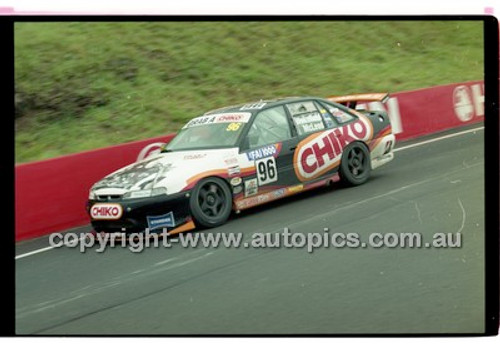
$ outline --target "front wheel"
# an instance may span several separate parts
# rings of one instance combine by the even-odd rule
[[[226,222],[231,212],[232,206],[232,198],[230,190],[227,184],[222,179],[214,177],[211,177],[200,180],[197,184],[191,194],[190,201],[190,205],[191,213],[196,223],[204,227],[213,227],[221,225]]]
[[[344,150],[340,166],[340,178],[346,183],[350,185],[359,185],[364,183],[368,180],[371,171],[370,156],[369,150],[363,143],[355,142],[347,146]]]

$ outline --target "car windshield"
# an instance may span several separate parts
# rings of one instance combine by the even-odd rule
[[[166,151],[213,148],[230,147],[235,146],[240,134],[250,119],[251,113],[227,113],[223,114],[219,114],[203,116],[193,119],[187,123],[165,148]]]

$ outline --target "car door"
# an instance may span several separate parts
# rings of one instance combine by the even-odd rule
[[[244,139],[241,153],[244,153],[249,161],[254,163],[256,171],[255,175],[247,176],[244,180],[244,196],[247,197],[272,190],[292,185],[296,182],[293,167],[293,156],[295,148],[297,144],[297,138],[293,136],[290,121],[283,105],[279,105],[261,111],[255,116]]]
[[[294,153],[294,173],[297,182],[304,183],[311,182],[334,174],[338,169],[341,154],[340,149],[340,143],[336,138],[343,135],[333,132],[339,125],[337,121],[328,110],[316,101],[312,100],[303,100],[301,101],[287,103],[286,107],[291,117],[294,129],[298,137],[297,147]]]

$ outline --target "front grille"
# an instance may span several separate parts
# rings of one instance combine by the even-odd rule
[[[118,200],[122,198],[122,195],[96,195],[97,201],[102,201],[106,202],[109,201]]]

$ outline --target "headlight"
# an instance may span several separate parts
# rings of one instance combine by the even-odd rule
[[[166,195],[167,193],[167,189],[164,187],[159,187],[151,190],[151,196]]]
[[[133,191],[125,193],[122,198],[125,199],[132,199],[150,197],[162,195],[167,194],[167,189],[163,187],[159,187],[161,188],[157,188],[144,190]]]

